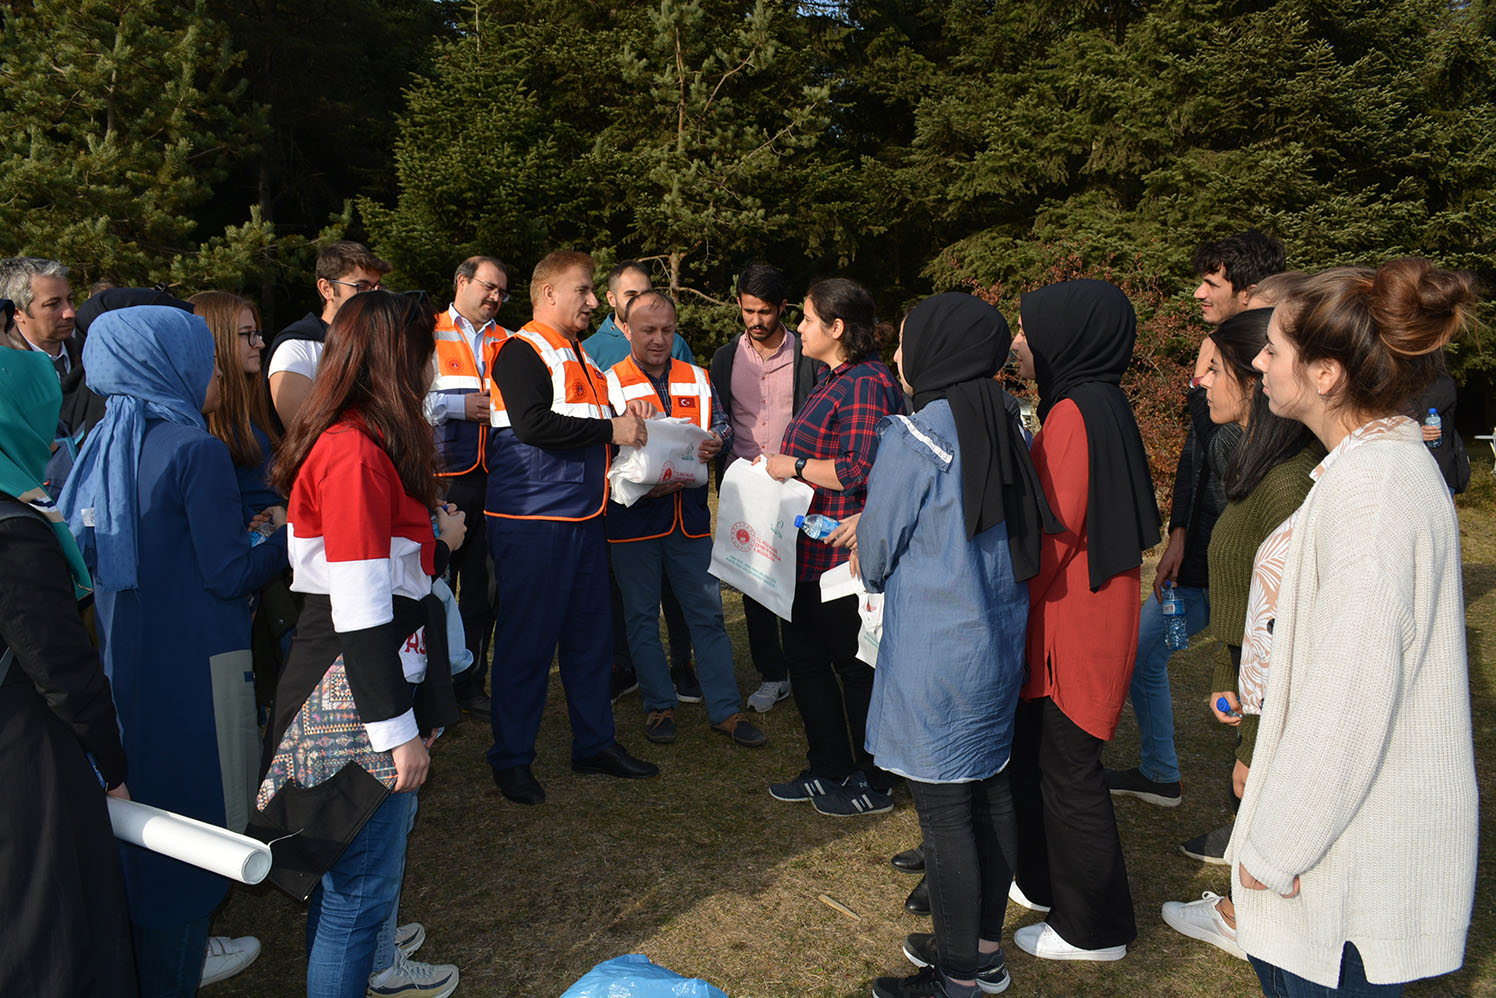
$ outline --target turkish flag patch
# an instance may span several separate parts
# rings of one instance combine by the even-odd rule
[[[696,399],[687,397],[678,399],[677,402],[678,406],[683,409],[692,409],[696,408]]]

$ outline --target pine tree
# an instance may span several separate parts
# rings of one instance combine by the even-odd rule
[[[144,0],[33,0],[10,7],[0,24],[0,85],[8,99],[0,109],[0,226],[5,250],[58,258],[72,266],[79,284],[100,276],[133,283],[164,276],[176,254],[195,247],[196,212],[235,157],[252,147],[262,127],[260,114],[240,101],[243,85],[224,31],[204,15],[201,3]]]

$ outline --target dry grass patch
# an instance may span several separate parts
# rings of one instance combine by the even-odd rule
[[[636,951],[682,973],[704,977],[735,998],[837,998],[866,995],[874,975],[911,972],[899,949],[904,934],[931,926],[901,908],[916,878],[892,870],[888,857],[918,841],[917,823],[907,792],[899,790],[895,812],[874,818],[833,819],[770,798],[765,787],[802,769],[804,744],[792,701],[755,720],[771,735],[765,749],[742,749],[709,730],[701,705],[680,705],[678,742],[658,747],[643,739],[640,699],[633,694],[614,708],[620,738],[635,754],[661,765],[659,778],[632,782],[570,772],[568,727],[559,682],[552,683],[535,769],[549,796],[544,806],[526,808],[507,802],[494,790],[483,755],[491,740],[486,725],[466,721],[441,740],[410,845],[402,919],[424,921],[430,934],[419,958],[461,966],[460,997],[553,998],[600,960]],[[1204,708],[1215,644],[1201,640],[1172,660],[1177,742],[1186,782],[1183,805],[1170,810],[1124,799],[1117,806],[1140,931],[1127,960],[1099,966],[1035,961],[1011,945],[1011,929],[1038,917],[1010,905],[1008,929],[1012,995],[1241,996],[1260,994],[1248,965],[1172,932],[1158,918],[1160,904],[1227,888],[1225,868],[1202,866],[1176,853],[1177,843],[1226,821],[1231,739]],[[1496,712],[1490,709],[1496,676],[1496,490],[1489,469],[1479,465],[1471,494],[1461,499],[1473,697],[1480,784],[1484,801],[1496,800]],[[285,996],[304,990],[304,908],[264,886],[234,890],[213,931],[261,936],[264,954],[250,970],[205,992],[219,998]],[[1496,900],[1491,876],[1496,830],[1488,808],[1482,815],[1480,876],[1466,966],[1459,974],[1408,987],[1411,996],[1496,995]],[[725,601],[745,696],[759,682],[749,663],[739,599],[730,594]],[[1107,759],[1111,765],[1134,765],[1137,730],[1129,709]],[[816,900],[826,893],[860,916],[855,920]]]

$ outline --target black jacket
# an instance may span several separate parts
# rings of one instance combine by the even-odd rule
[[[719,401],[727,418],[731,421],[733,412],[731,391],[732,369],[739,341],[747,332],[743,332],[732,338],[714,353],[710,366],[710,378],[714,397]],[[818,375],[826,367],[823,363],[803,355],[800,338],[793,336],[793,391],[792,416],[799,412],[815,385]],[[715,463],[718,484],[734,456],[725,449]]]

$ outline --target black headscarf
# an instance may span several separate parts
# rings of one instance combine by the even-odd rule
[[[1022,431],[1006,410],[1006,394],[993,378],[1007,359],[1012,337],[1005,319],[996,309],[970,294],[945,293],[923,301],[910,312],[903,327],[902,372],[914,391],[913,405],[917,411],[936,399],[947,399],[954,417],[962,465],[962,492],[968,538],[1006,521],[1015,578],[1021,582],[1039,573],[1040,532],[1058,533],[1064,529],[1051,511],[1031,461]]]
[[[110,288],[92,296],[78,307],[75,318],[75,332],[80,342],[86,338],[89,327],[95,319],[106,312],[124,308],[146,305],[163,305],[175,307],[190,313],[194,310],[191,304],[172,295],[160,288]]]
[[[1088,448],[1089,488],[1086,522],[1090,585],[1093,592],[1113,576],[1141,565],[1143,550],[1158,543],[1161,523],[1147,456],[1132,410],[1119,384],[1131,360],[1136,337],[1136,315],[1122,290],[1100,280],[1075,280],[1043,287],[1022,297],[1020,306],[1024,333],[1034,358],[1042,421],[1058,401],[1069,399],[1076,404],[1084,421]]]

